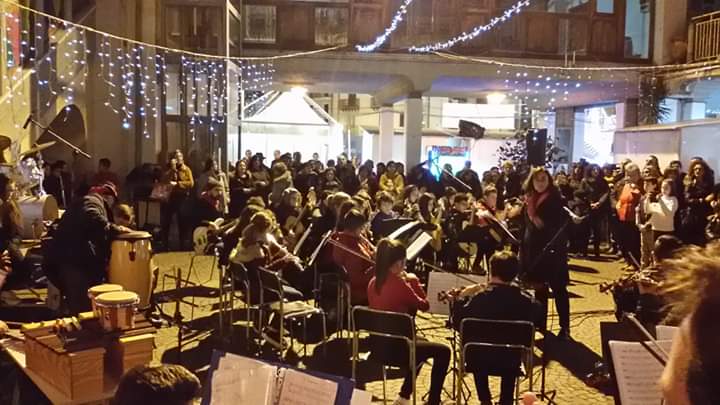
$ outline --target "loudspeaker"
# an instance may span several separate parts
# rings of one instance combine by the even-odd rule
[[[545,162],[547,142],[547,129],[530,129],[526,134],[526,139],[527,161],[530,166],[544,166]]]
[[[464,137],[476,139],[480,139],[484,137],[485,132],[485,128],[475,123],[468,121],[463,120],[459,120],[459,137]]]

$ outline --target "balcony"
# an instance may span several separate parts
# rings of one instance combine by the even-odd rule
[[[688,62],[700,62],[714,60],[720,57],[720,11],[696,17],[692,19],[689,29],[688,42],[689,46],[688,53]]]
[[[472,41],[453,48],[453,52],[479,56],[571,59],[616,62],[641,62],[651,59],[649,37],[653,5],[646,0],[565,0],[558,1],[533,2],[531,7],[496,29]],[[244,4],[243,45],[244,49],[310,50],[339,45],[351,45],[370,42],[387,27],[402,0],[245,0]],[[445,40],[489,21],[514,4],[516,0],[420,0],[410,4],[407,16],[380,52],[406,52],[407,47]]]

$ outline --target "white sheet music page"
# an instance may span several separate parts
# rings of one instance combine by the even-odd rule
[[[638,342],[609,341],[621,403],[625,405],[652,405],[661,403],[662,397],[659,381],[663,370],[662,364],[654,357]],[[671,341],[659,341],[658,344],[669,352],[671,345]]]
[[[656,325],[656,334],[657,340],[662,341],[666,340],[673,341],[679,330],[679,327],[663,325]]]
[[[334,405],[338,387],[336,382],[320,378],[304,373],[290,369],[285,369],[279,401],[277,405]]]
[[[430,272],[429,275],[427,297],[430,307],[428,312],[440,315],[449,315],[449,305],[438,301],[438,293],[443,292],[447,292],[455,288],[465,287],[470,285],[484,283],[486,280],[485,276],[462,274],[462,279],[455,274],[439,272]]]
[[[354,389],[350,404],[351,405],[372,405],[372,394],[366,391]]]
[[[254,369],[268,366],[268,364],[254,359],[229,353],[224,353],[222,357],[219,358],[217,369],[220,370],[227,370],[232,369],[236,370],[241,369]]]
[[[213,373],[211,389],[211,404],[216,405],[253,404],[264,405],[272,405],[275,397],[275,383],[277,372],[277,368],[269,365],[255,368],[234,368],[218,369]]]
[[[408,247],[406,251],[406,260],[413,260],[421,251],[432,239],[432,236],[426,232],[422,232],[412,243]]]

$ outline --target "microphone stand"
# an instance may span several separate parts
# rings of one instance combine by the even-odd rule
[[[49,127],[43,125],[31,117],[33,116],[31,114],[26,121],[24,127],[22,128],[26,128],[30,123],[45,131],[50,134],[59,141],[67,146],[71,149],[76,153],[88,159],[91,159],[91,155],[90,155],[68,141],[58,134],[53,130]]]

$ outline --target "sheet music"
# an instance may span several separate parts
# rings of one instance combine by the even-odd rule
[[[430,272],[429,275],[427,297],[430,307],[428,312],[441,315],[449,315],[449,304],[438,302],[438,294],[442,291],[446,292],[456,288],[468,286],[474,284],[484,283],[486,280],[485,276],[462,274],[462,278],[450,273],[436,272]]]
[[[651,355],[639,342],[609,341],[621,403],[625,405],[652,405],[661,403],[662,397],[659,380],[663,371],[663,367],[658,360]],[[660,346],[669,351],[672,343],[671,341],[657,341]]]
[[[217,369],[218,371],[231,370],[242,370],[255,369],[268,366],[267,363],[250,358],[229,353],[226,353],[219,359]]]
[[[662,341],[668,340],[669,341],[673,341],[679,330],[678,327],[663,325],[656,325],[656,332],[657,340]]]
[[[335,399],[337,394],[338,384],[332,381],[323,379],[291,369],[286,369],[282,371],[284,374],[280,396],[278,405],[334,405]]]
[[[393,240],[397,239],[403,234],[412,228],[419,224],[419,221],[414,221],[406,224],[402,226],[393,232],[387,238]]]
[[[366,391],[354,389],[350,405],[371,405],[372,401],[372,394]]]
[[[410,245],[406,250],[406,260],[413,260],[432,239],[432,237],[426,232],[422,232]]]
[[[219,369],[214,372],[212,380],[211,393],[211,404],[225,405],[244,404],[273,405],[274,400],[275,384],[277,372],[277,368],[269,365],[253,368],[231,368]]]

